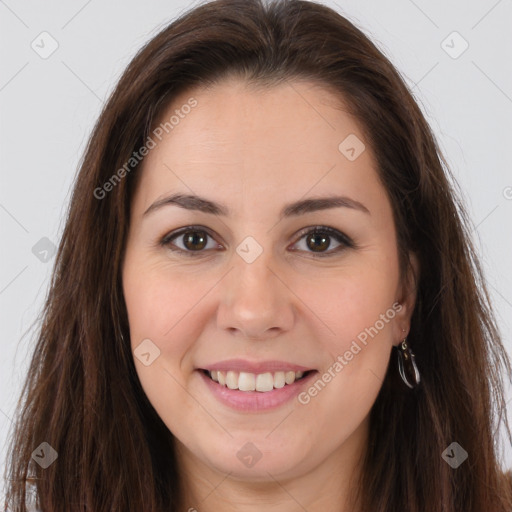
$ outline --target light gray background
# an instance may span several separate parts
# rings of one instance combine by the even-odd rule
[[[54,260],[42,261],[31,249],[45,236],[57,245],[71,186],[88,137],[104,100],[137,50],[162,27],[197,2],[160,0],[114,2],[97,0],[71,1],[0,0],[1,65],[0,70],[0,231],[1,235],[0,298],[1,331],[0,348],[0,467],[3,471],[9,431],[32,347],[30,337],[21,338],[42,307]],[[511,143],[512,123],[512,0],[461,1],[381,0],[326,2],[364,30],[402,73],[425,114],[461,186],[475,229],[473,233],[480,253],[508,353],[512,356],[512,239],[511,235],[512,203]],[[31,43],[50,48],[50,41],[39,36],[45,30],[58,42],[58,49],[45,60],[31,48]],[[512,449],[502,433],[501,442],[505,467],[512,467]],[[452,58],[443,48],[458,54],[464,42],[450,35],[456,30],[470,46],[457,58]],[[509,405],[512,405],[512,390],[507,386]]]

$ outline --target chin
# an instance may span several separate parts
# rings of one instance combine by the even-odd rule
[[[219,459],[218,454],[213,454],[206,463],[220,473],[229,474],[231,478],[247,481],[260,482],[268,481],[274,478],[284,478],[294,476],[303,461],[303,457],[297,457],[302,451],[295,450],[288,445],[286,449],[263,447],[265,441],[263,436],[260,442],[256,440],[253,444],[249,441],[241,442],[222,451],[222,455]]]

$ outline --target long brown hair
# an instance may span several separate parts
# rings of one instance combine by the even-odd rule
[[[364,512],[426,511],[445,512],[510,512],[512,508],[512,475],[503,473],[495,441],[502,419],[512,442],[506,414],[502,373],[512,374],[510,362],[502,345],[477,257],[471,242],[471,227],[448,168],[424,116],[397,71],[369,39],[347,19],[324,5],[303,1],[220,0],[203,4],[172,22],[138,52],[122,76],[94,127],[76,180],[29,371],[20,400],[10,452],[7,495],[12,510],[24,511],[25,481],[34,479],[42,511],[131,511],[160,512],[178,509],[180,478],[174,454],[173,437],[147,399],[135,372],[120,276],[137,165],[125,166],[135,152],[146,143],[157,118],[178,93],[232,76],[263,87],[294,79],[314,80],[340,96],[362,126],[365,137],[377,157],[378,171],[392,206],[396,225],[402,275],[406,272],[410,250],[418,255],[421,270],[409,337],[423,381],[414,391],[399,384],[394,357],[372,410],[370,437],[359,488]],[[59,454],[57,460],[44,470],[30,456],[45,441]],[[468,459],[454,470],[441,455],[455,441],[468,453]]]

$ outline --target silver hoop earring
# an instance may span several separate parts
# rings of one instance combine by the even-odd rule
[[[420,374],[415,361],[415,356],[411,349],[406,342],[407,338],[406,338],[397,346],[398,358],[398,366],[400,375],[405,384],[411,389],[419,385],[420,381],[421,381]]]

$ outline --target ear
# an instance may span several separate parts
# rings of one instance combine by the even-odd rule
[[[394,319],[393,333],[394,345],[398,345],[408,334],[410,330],[410,324],[413,311],[416,303],[417,293],[417,285],[419,281],[420,271],[419,261],[415,253],[410,252],[408,257],[409,261],[406,274],[397,288],[397,297],[396,301],[402,307],[397,312]]]

